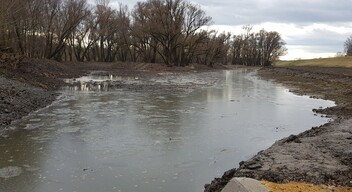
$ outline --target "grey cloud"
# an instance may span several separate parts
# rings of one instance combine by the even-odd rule
[[[190,2],[199,4],[206,13],[213,18],[213,24],[220,25],[236,26],[249,24],[256,25],[267,22],[274,23],[281,23],[294,24],[300,27],[309,26],[315,23],[323,23],[338,27],[348,23],[352,24],[352,0],[341,0],[337,1],[327,0],[224,0],[220,1],[216,0],[189,0]],[[287,45],[306,47],[302,49],[317,53],[327,52],[334,53],[343,50],[343,44],[345,40],[350,34],[343,34],[325,29],[318,29],[304,34],[300,33],[298,36],[283,34],[282,35],[287,37],[286,41]],[[116,5],[119,1],[128,6],[130,11],[139,0],[110,0],[111,4]],[[348,27],[352,30],[352,25]],[[88,1],[95,2],[93,0]]]
[[[212,16],[216,24],[232,25],[247,24],[256,24],[269,21],[274,22],[291,22],[295,23],[318,22],[343,22],[350,21],[352,17],[352,0],[341,0],[337,2],[336,1],[320,0],[311,1],[295,0],[239,0],[233,1],[229,0],[218,2],[215,0],[210,0],[202,1],[198,0],[194,2],[204,6],[203,7],[210,16]],[[219,7],[221,7],[221,11],[219,11]]]
[[[293,23],[301,27],[312,25],[314,23],[328,23],[329,25],[337,27],[344,23],[352,21],[352,0],[342,0],[338,1],[324,0],[267,0],[240,0],[232,1],[230,0],[224,1],[220,4],[215,0],[208,0],[204,1],[198,1],[199,4],[205,4],[203,7],[208,14],[212,16],[216,24],[221,25],[241,25],[250,24],[254,25],[266,22],[279,23]],[[325,29],[317,29],[307,33],[294,36],[288,36],[286,41],[287,45],[294,45],[305,46],[306,50],[309,46],[309,51],[313,53],[328,53],[326,52],[335,53],[343,50],[343,44],[348,34],[343,34]]]
[[[269,21],[272,22],[299,23],[326,22],[344,22],[351,21],[352,15],[352,0],[341,0],[337,1],[325,0],[249,0],[224,0],[220,1],[214,0],[193,0],[189,2],[199,4],[206,13],[213,18],[215,24],[220,25],[232,25],[255,24]],[[129,0],[125,1],[117,0],[110,0],[111,4],[116,4],[118,2],[128,5],[131,10],[138,0]],[[89,0],[90,2],[94,2],[94,0]]]
[[[343,46],[345,39],[346,41],[346,36],[345,34],[337,33],[336,32],[322,29],[317,29],[304,35],[296,36],[292,36],[285,42],[289,45],[297,45],[314,47],[314,50],[312,47],[313,52],[317,53],[326,52],[330,52],[335,53],[333,52],[343,51]]]

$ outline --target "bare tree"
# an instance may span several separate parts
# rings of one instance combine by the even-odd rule
[[[201,54],[200,53],[197,57],[197,61],[204,64],[209,66],[213,66],[215,63],[226,64],[227,64],[227,57],[230,46],[230,42],[229,42],[231,35],[230,33],[223,33],[219,34],[215,31],[210,31],[207,36],[207,40],[203,41],[202,45],[199,49]]]
[[[90,11],[89,11],[86,16],[82,21],[76,28],[71,35],[69,43],[72,53],[75,57],[75,60],[82,62],[83,61],[88,61],[90,60],[89,53],[94,44],[97,42],[98,38],[97,37],[93,35],[97,28],[97,24],[95,15]]]
[[[86,0],[67,0],[60,5],[58,5],[59,12],[57,17],[54,21],[54,29],[51,39],[49,43],[50,47],[50,51],[46,53],[46,58],[50,59],[54,58],[57,60],[61,60],[64,49],[71,35],[75,30],[76,28],[88,14],[86,4]]]
[[[96,0],[96,7],[88,7],[86,0],[1,0],[0,15],[0,46],[7,46],[29,57],[76,61],[100,61],[104,62],[121,61],[144,62],[162,62],[170,66],[185,66],[191,63],[196,62],[211,66],[216,63],[227,64],[230,56],[233,64],[269,66],[285,52],[284,42],[277,32],[268,32],[264,30],[254,33],[251,26],[245,26],[243,34],[231,37],[230,34],[219,34],[214,31],[205,31],[202,27],[211,24],[212,20],[199,6],[183,0],[149,0],[137,3],[131,13],[126,6],[120,4],[118,8],[114,8],[109,5],[109,0]]]
[[[245,26],[245,33],[241,35],[234,36],[232,46],[232,63],[234,64],[249,65],[253,65],[270,66],[273,62],[286,53],[285,43],[282,39],[279,33],[275,32],[268,32],[263,29],[256,33],[251,32],[251,27]]]
[[[154,63],[156,62],[157,54],[162,54],[159,49],[159,44],[157,40],[152,36],[151,31],[151,27],[153,11],[151,3],[138,2],[134,9],[132,13],[133,22],[131,27],[131,31],[133,38],[131,43],[134,49],[134,53],[133,60],[135,61],[140,60],[144,62],[149,62]]]
[[[116,33],[117,37],[116,51],[117,49],[117,59],[124,62],[128,60],[128,58],[131,54],[130,43],[131,45],[131,37],[130,24],[131,26],[130,16],[128,11],[128,7],[121,4],[120,3],[119,8],[119,9],[117,13],[117,18],[118,27]]]
[[[147,57],[151,56],[153,61],[155,57],[155,53],[158,53],[163,62],[170,66],[177,65],[186,65],[185,61],[189,61],[189,59],[185,59],[183,58],[189,56],[192,51],[191,49],[195,47],[192,43],[199,43],[193,39],[200,36],[196,35],[198,29],[203,26],[210,23],[211,19],[210,17],[206,17],[204,11],[201,10],[196,6],[182,0],[150,0],[146,2],[139,2],[136,7],[133,14],[134,22],[133,34],[139,39],[139,42],[135,42],[136,46],[140,50],[144,50],[148,52]]]
[[[352,35],[349,37],[348,37],[344,44],[345,51],[347,56],[352,56]]]
[[[113,9],[108,5],[108,1],[104,0],[99,0],[95,12],[97,21],[97,28],[94,35],[98,36],[98,42],[95,47],[95,55],[97,55],[99,61],[103,61],[108,62],[114,61],[117,57],[121,60],[126,61],[129,53],[129,36],[130,20],[127,7],[121,4],[118,10]]]

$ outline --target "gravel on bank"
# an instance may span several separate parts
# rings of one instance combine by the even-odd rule
[[[65,84],[61,78],[78,76],[83,72],[78,70],[71,70],[69,66],[65,64],[49,60],[31,59],[25,59],[15,65],[12,63],[0,63],[0,135],[7,129],[12,122],[26,116],[32,112],[47,106],[53,102],[58,95],[55,91]]]
[[[29,113],[44,107],[48,105],[53,102],[56,98],[57,94],[55,92],[49,91],[16,81],[0,77],[0,133],[6,127],[11,124],[12,121],[19,119],[29,114]]]

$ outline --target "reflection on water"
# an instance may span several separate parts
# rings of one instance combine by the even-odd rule
[[[64,86],[63,90],[68,91],[83,91],[87,92],[94,91],[110,91],[112,87],[113,88],[117,88],[120,84],[124,83],[125,84],[132,84],[139,83],[141,82],[139,77],[135,77],[123,76],[125,77],[109,74],[111,73],[100,71],[102,72],[92,72],[90,75],[72,79],[67,79],[63,80],[69,85],[65,87]]]
[[[139,80],[139,78],[137,77],[124,76],[124,77],[116,75],[113,75],[108,72],[100,71],[96,71],[98,72],[93,72],[86,76],[84,76],[79,78],[71,79],[67,79],[66,81],[67,83],[82,82],[89,82],[93,81],[94,82],[113,81],[128,81]]]
[[[197,90],[191,93],[186,92],[174,93],[161,92],[155,93],[144,93],[118,90],[107,92],[66,92],[65,98],[51,106],[30,116],[14,125],[19,130],[11,132],[5,137],[0,138],[0,191],[32,192],[63,191],[92,192],[102,191],[149,192],[166,191],[170,192],[189,191],[202,191],[204,184],[225,171],[237,165],[239,161],[247,159],[259,151],[271,145],[274,141],[286,136],[301,132],[311,127],[326,123],[329,119],[315,116],[311,109],[332,106],[331,102],[293,95],[281,86],[258,79],[250,69],[212,73],[219,81],[215,86]]]

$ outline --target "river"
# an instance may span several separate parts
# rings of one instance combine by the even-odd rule
[[[62,91],[63,95],[52,105],[12,124],[12,130],[0,137],[0,192],[53,192],[57,191],[76,192],[201,192],[204,184],[209,182],[215,177],[221,176],[223,172],[238,165],[239,161],[246,160],[259,151],[269,147],[276,141],[291,134],[296,134],[332,120],[313,113],[312,108],[335,106],[333,102],[295,95],[279,84],[259,79],[253,70],[242,69],[213,72],[208,74],[217,81],[210,86],[201,86],[190,91],[138,91],[119,89],[89,91],[85,89],[68,89]],[[187,83],[198,84],[188,79]]]

